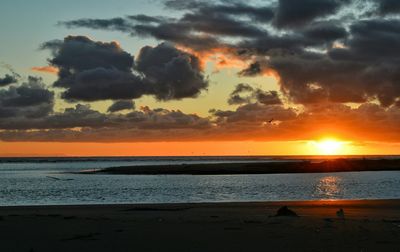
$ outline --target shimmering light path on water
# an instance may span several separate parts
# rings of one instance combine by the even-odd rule
[[[237,175],[200,175],[196,176],[186,175],[132,176],[124,175],[84,175],[65,173],[64,172],[123,165],[132,165],[132,162],[143,164],[144,161],[116,161],[86,162],[81,161],[77,162],[64,162],[40,163],[36,162],[14,163],[0,163],[0,205],[32,205],[55,204],[95,204],[128,203],[200,202],[251,201],[302,200],[327,199],[400,199],[400,171],[332,173],[300,174]],[[172,162],[164,160],[160,163]]]

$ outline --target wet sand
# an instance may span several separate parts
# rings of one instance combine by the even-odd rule
[[[159,165],[112,167],[98,170],[94,169],[80,172],[83,174],[115,174],[138,175],[152,175],[171,174],[176,175],[180,174],[201,175],[245,174],[263,174],[286,173],[315,173],[338,172],[371,171],[400,171],[400,159],[345,159],[335,159],[316,162],[308,160],[306,161],[293,161],[271,162],[252,162],[230,163],[216,163],[212,164],[208,163],[198,164]]]
[[[33,251],[37,252],[52,251],[175,251],[400,251],[400,200],[364,200],[362,201],[326,201],[280,202],[193,204],[158,204],[71,206],[5,207],[0,207],[0,251]],[[285,205],[295,211],[300,217],[274,217],[278,208]],[[346,218],[337,217],[336,213],[342,207]]]

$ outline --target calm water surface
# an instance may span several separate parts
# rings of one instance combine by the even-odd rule
[[[65,173],[75,171],[125,165],[143,165],[185,163],[226,162],[247,162],[252,160],[233,159],[229,160],[225,159],[184,158],[178,159],[145,159],[76,160],[72,162],[68,160],[53,160],[49,162],[28,161],[0,162],[0,205],[86,204],[135,203],[197,202],[256,201],[297,200],[330,199],[400,199],[400,171],[334,173],[296,174],[238,175],[145,175],[84,175]],[[272,160],[266,157],[265,162],[279,162],[279,160]]]

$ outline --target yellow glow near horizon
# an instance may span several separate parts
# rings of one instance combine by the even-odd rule
[[[342,146],[342,143],[337,141],[331,140],[326,140],[316,143],[317,147],[321,153],[321,154],[330,155],[338,154]]]
[[[244,141],[225,141],[191,142],[150,142],[120,143],[91,143],[85,142],[73,143],[51,142],[0,142],[0,157],[25,156],[202,156],[206,155],[210,156],[215,155],[219,156],[228,155],[327,155],[318,148],[318,143],[333,139],[325,138],[319,141],[306,140],[302,141],[280,141],[266,142]],[[333,140],[340,142],[340,148],[336,149],[337,154],[331,155],[398,155],[400,152],[400,143],[372,142],[358,142],[339,140]]]
[[[331,139],[324,139],[319,141],[313,142],[314,147],[315,147],[316,154],[321,155],[343,155],[348,154],[345,147],[346,147],[347,143],[345,142],[329,138]]]

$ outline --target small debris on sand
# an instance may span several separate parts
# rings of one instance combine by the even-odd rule
[[[282,206],[284,207],[279,208],[276,215],[274,216],[287,216],[298,217],[298,216],[294,211],[290,209],[286,206]]]
[[[340,210],[336,212],[337,217],[341,219],[345,219],[344,209],[343,211],[342,207]]]

